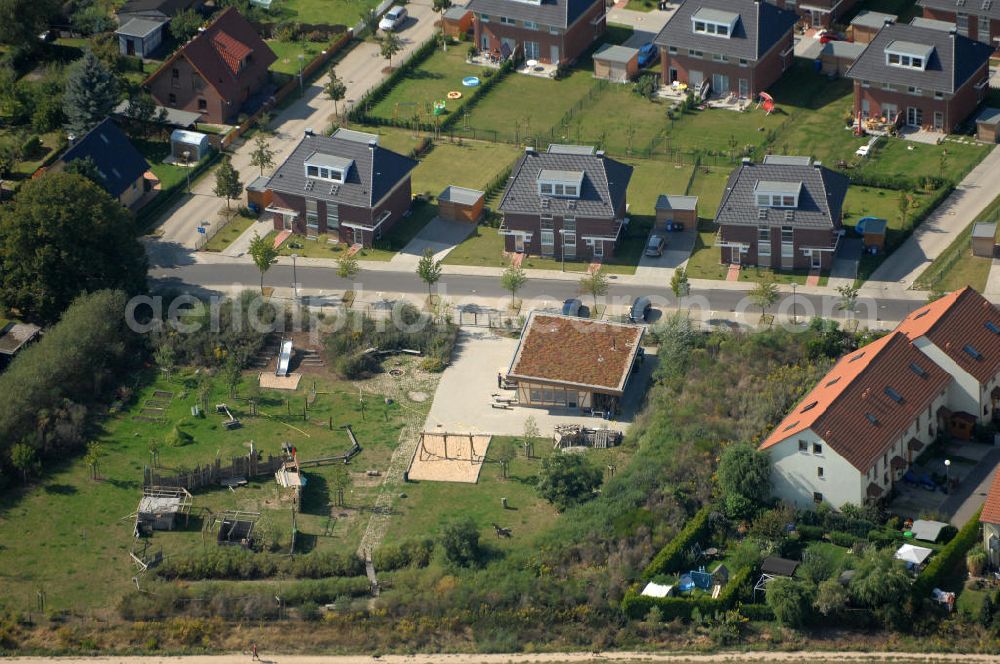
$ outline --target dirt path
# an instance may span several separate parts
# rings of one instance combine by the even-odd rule
[[[846,652],[722,653],[707,655],[684,655],[628,652],[612,653],[487,654],[449,654],[366,656],[332,656],[276,655],[261,652],[264,664],[419,664],[574,664],[596,662],[613,662],[619,664],[652,664],[660,662],[671,664],[699,664],[753,662],[759,664],[797,662],[811,662],[815,664],[889,662],[894,664],[960,662],[972,664],[1000,664],[1000,655],[986,655],[946,654],[934,655]],[[5,659],[5,663],[16,664],[247,664],[250,660],[248,653],[223,655],[183,656],[60,658],[17,657]]]

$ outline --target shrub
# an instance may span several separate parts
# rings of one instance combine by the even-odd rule
[[[780,577],[772,580],[768,583],[766,594],[766,604],[770,608],[779,624],[789,627],[796,628],[804,626],[811,616],[813,596],[811,588],[805,583],[797,579]]]
[[[858,539],[858,538],[851,534],[838,531],[831,531],[828,536],[830,541],[835,545],[847,548],[851,548]]]
[[[969,550],[975,545],[979,538],[979,522],[980,510],[967,522],[953,539],[933,556],[930,561],[913,584],[913,594],[915,599],[920,601],[929,596],[932,589],[938,586],[943,578],[954,570]]]
[[[544,458],[537,486],[538,493],[560,511],[565,511],[568,507],[589,500],[602,482],[602,472],[583,455],[570,453],[561,453],[549,458]]]
[[[797,533],[798,531],[802,540],[809,541],[814,541],[819,540],[823,537],[824,529],[819,526],[804,524],[798,524],[796,527]]]
[[[707,534],[709,526],[709,517],[714,508],[710,505],[704,507],[692,518],[678,535],[656,555],[643,572],[644,578],[649,578],[657,574],[670,573],[680,570],[680,564],[686,560],[686,555],[691,546],[696,543]]]
[[[426,567],[429,563],[434,544],[432,540],[426,539],[424,540],[411,540],[402,542],[398,544],[387,544],[375,550],[372,557],[374,566],[380,571],[392,571],[408,567]]]
[[[966,557],[966,568],[971,576],[981,576],[986,568],[987,560],[987,556],[986,552],[981,545],[977,545],[970,550]]]
[[[469,517],[447,523],[442,530],[440,540],[446,559],[451,563],[460,567],[470,567],[478,564],[482,553],[479,540],[479,533],[475,524]]]

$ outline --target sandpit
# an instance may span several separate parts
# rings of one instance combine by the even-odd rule
[[[302,375],[298,373],[292,373],[286,376],[281,377],[269,372],[263,372],[259,374],[259,387],[267,389],[290,390],[297,390]]]
[[[491,435],[475,434],[433,433],[422,433],[408,471],[408,476],[410,480],[476,483],[491,440]]]

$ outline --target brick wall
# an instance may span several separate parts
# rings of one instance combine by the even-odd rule
[[[162,106],[198,113],[202,113],[201,120],[210,123],[227,123],[234,110],[231,105],[226,103],[214,88],[205,81],[186,58],[181,56],[162,70],[159,75],[149,81],[148,87],[153,98]],[[200,108],[198,100],[205,100],[204,108]]]
[[[703,75],[703,80],[711,81],[713,75],[729,76],[729,91],[739,92],[739,80],[746,80],[750,98],[755,98],[759,92],[764,91],[782,76],[785,70],[792,64],[793,56],[790,52],[783,56],[792,46],[793,42],[792,32],[790,31],[780,40],[761,58],[755,62],[751,61],[745,66],[741,66],[738,61],[721,62],[714,60],[712,54],[706,52],[705,57],[699,58],[688,55],[686,49],[678,49],[678,54],[670,54],[669,48],[662,48],[661,55],[663,85],[669,85],[672,81],[671,76],[676,74],[676,80],[690,83],[690,71],[700,71]],[[712,91],[716,93],[728,91]]]
[[[552,48],[557,47],[559,54],[558,64],[565,64],[576,58],[590,47],[605,32],[606,22],[603,18],[605,10],[603,0],[595,3],[568,28],[556,35],[549,33],[548,26],[540,25],[538,30],[525,28],[522,20],[513,25],[500,23],[500,15],[490,15],[490,22],[483,22],[477,14],[474,24],[475,28],[475,46],[480,49],[499,52],[504,38],[523,48],[524,42],[535,42],[539,44],[538,61],[552,64]],[[600,17],[597,25],[591,24]]]
[[[582,239],[586,236],[594,236],[615,237],[619,222],[610,218],[600,219],[576,217],[576,256],[566,258],[576,260],[591,260],[594,256],[593,248]],[[506,213],[504,217],[504,225],[507,230],[531,232],[531,239],[524,243],[524,253],[532,255],[542,255],[541,234],[541,223],[538,215],[513,214]],[[558,260],[562,258],[562,241],[563,217],[554,214],[553,219],[553,253],[548,255]],[[603,254],[604,259],[613,256],[618,244],[605,240]],[[505,250],[512,253],[516,250],[515,238],[510,235],[505,235]]]
[[[722,225],[720,236],[724,242],[738,242],[750,245],[748,251],[741,255],[741,264],[770,266],[776,269],[790,269],[782,268],[781,249],[781,226],[770,226],[770,236],[771,252],[770,257],[761,258],[758,254],[758,227],[735,225]],[[791,269],[807,270],[812,267],[811,257],[803,253],[803,247],[828,247],[832,245],[833,231],[828,229],[806,229],[796,228],[793,232],[793,257]],[[820,269],[827,270],[831,267],[833,259],[833,251],[820,252]],[[731,263],[734,249],[721,247],[721,259],[723,263]]]

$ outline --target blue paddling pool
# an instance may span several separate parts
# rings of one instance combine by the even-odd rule
[[[469,76],[462,79],[462,84],[466,87],[477,87],[480,83],[480,79],[475,76]]]

